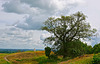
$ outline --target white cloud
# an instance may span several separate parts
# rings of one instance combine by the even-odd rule
[[[12,0],[8,2],[5,2],[2,6],[4,11],[10,13],[25,14],[29,15],[30,16],[26,17],[25,21],[22,22],[25,22],[20,24],[18,23],[19,24],[15,27],[21,28],[27,30],[31,30],[40,29],[40,26],[41,28],[43,22],[49,17],[54,15],[58,15],[67,14],[71,8],[73,8],[83,3],[83,0]]]
[[[31,1],[25,0],[21,0],[21,2],[28,4],[32,7],[36,7],[42,9],[50,11],[48,12],[52,11],[50,12],[54,11],[63,10],[66,8],[70,7],[70,5],[74,5],[77,4],[75,5],[81,4],[85,1],[81,0],[34,0],[36,1],[30,0]]]
[[[29,15],[31,16],[26,17],[24,21],[22,22],[24,23],[18,23],[16,26],[16,27],[21,28],[25,30],[40,30],[43,25],[43,21],[44,22],[46,17],[43,15],[39,15],[35,16]]]
[[[43,48],[43,45],[41,41],[45,39],[47,37],[51,35],[46,32],[43,32],[39,30],[40,31],[36,30],[41,28],[40,27],[44,24],[41,23],[44,22],[48,17],[52,16],[56,16],[59,17],[61,15],[65,15],[74,13],[78,11],[82,11],[84,13],[88,16],[88,19],[90,23],[92,26],[93,27],[97,27],[95,28],[100,29],[100,24],[99,19],[100,15],[99,14],[100,8],[98,8],[99,4],[100,1],[98,0],[94,1],[96,0],[0,0],[0,47],[3,48],[36,48],[40,47],[38,48]],[[99,36],[96,38],[92,39],[92,41],[87,41],[88,46],[89,45],[93,45],[92,46],[96,43],[99,43],[100,36],[99,38]],[[5,26],[5,24],[9,25],[9,24],[14,26],[16,27],[9,26]],[[85,2],[85,1],[87,2],[85,6],[81,6],[79,5],[83,5]],[[19,19],[19,23],[18,21]],[[98,32],[100,32],[99,30]],[[70,13],[69,12],[70,10]],[[25,16],[27,17],[24,17]]]
[[[49,32],[45,31],[44,32],[40,37],[41,40],[44,41],[44,39],[51,36],[51,34]]]
[[[4,29],[0,29],[0,36],[1,34],[0,39],[0,45],[1,43],[0,48],[19,48],[23,49],[21,48],[25,49],[24,48],[28,49],[39,48],[44,48],[44,46],[42,42],[42,40],[40,40],[40,37],[43,32],[42,31],[34,30],[28,30],[30,31],[26,30],[28,31],[20,29],[15,27],[9,26],[9,27]]]
[[[92,27],[96,27],[96,28],[100,29],[100,24],[99,19],[100,15],[98,13],[100,10],[100,8],[98,8],[99,4],[99,0],[93,1],[95,0],[88,0],[85,6],[79,6],[84,4],[86,0],[0,0],[0,5],[3,5],[1,6],[0,7],[0,24],[4,24],[5,25],[4,23],[8,24],[12,24],[18,21],[19,19],[19,22],[14,25],[16,27],[10,27],[1,25],[3,26],[0,26],[4,28],[0,28],[0,33],[1,37],[0,35],[0,47],[5,47],[5,46],[9,48],[13,47],[16,48],[32,48],[36,47],[36,48],[38,47],[43,48],[43,44],[41,42],[47,37],[51,35],[46,32],[38,31],[43,24],[43,23],[48,17],[53,16],[57,16],[57,17],[61,15],[67,15],[68,13],[71,14],[77,12],[77,11],[81,11],[87,15],[88,15],[89,22],[91,23]],[[98,38],[94,38],[90,43],[90,41],[86,42],[89,44],[87,45],[92,45],[92,47],[95,43],[99,43],[99,41],[100,37],[96,37]],[[1,43],[5,43],[3,44],[1,44]],[[98,32],[100,32],[99,30]],[[70,10],[70,13],[69,12]],[[27,17],[24,17],[25,16]],[[7,27],[9,28],[6,28]]]
[[[36,8],[31,8],[29,5],[20,3],[20,0],[14,0],[16,1],[13,0],[9,2],[6,2],[1,6],[4,7],[4,11],[7,12],[11,13],[24,14],[29,14],[33,13],[34,14],[38,12]]]

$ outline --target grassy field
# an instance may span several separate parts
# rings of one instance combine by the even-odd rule
[[[35,59],[39,57],[44,55],[45,52],[43,51],[35,51],[37,52],[30,51],[26,51],[28,52],[24,52],[14,53],[7,57],[7,58],[10,62],[12,64],[35,64],[33,63],[37,64],[39,63],[35,60]]]
[[[58,64],[92,64],[93,56],[93,54],[88,54],[90,55],[86,55],[79,57],[77,57],[73,59],[66,61],[64,61]]]
[[[45,56],[45,52],[43,51],[35,51],[37,52],[31,51],[27,51],[25,52],[21,52],[8,54],[3,54],[5,53],[0,54],[0,64],[45,64],[43,63],[49,64],[50,63],[51,64],[52,62],[51,63],[52,60],[47,60],[49,59]],[[9,62],[7,62],[4,58],[6,57]],[[50,53],[53,54],[53,53],[54,52]],[[53,64],[55,63],[54,61]],[[49,63],[47,62],[49,61]]]
[[[4,53],[0,53],[0,64],[91,64],[92,59],[93,55],[93,54],[86,55],[79,57],[77,57],[73,59],[67,60],[69,61],[62,59],[62,57],[58,57],[61,59],[57,60],[54,60],[50,59],[52,60],[48,59],[45,55],[45,52],[43,51],[38,51],[34,52],[32,51],[29,51],[25,52],[21,52],[8,54]],[[6,57],[7,58],[9,62],[8,62],[3,58]],[[54,52],[50,53],[53,54],[53,53]]]
[[[10,64],[3,58],[6,56],[10,54],[5,53],[0,53],[0,64]]]

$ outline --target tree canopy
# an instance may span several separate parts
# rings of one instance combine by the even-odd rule
[[[44,27],[43,25],[42,30],[45,30],[52,34],[54,34],[50,37],[46,38],[44,42],[48,43],[49,44],[53,44],[53,47],[58,50],[60,50],[61,48],[63,55],[62,53],[63,57],[66,57],[67,55],[68,50],[67,49],[68,45],[67,44],[72,42],[73,41],[87,38],[91,38],[90,37],[95,35],[96,29],[92,29],[89,23],[87,22],[86,21],[86,14],[85,16],[82,12],[78,12],[69,16],[61,16],[60,18],[56,18],[52,17],[48,18],[44,23]]]
[[[100,42],[99,44],[95,44],[93,47],[93,52],[96,53],[100,53]]]

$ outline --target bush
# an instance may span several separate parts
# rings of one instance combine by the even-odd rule
[[[86,48],[86,54],[93,54],[93,49],[91,45],[88,45]]]
[[[93,57],[93,61],[92,64],[100,64],[100,52],[97,56],[96,53]]]
[[[49,47],[45,47],[45,55],[49,58],[51,52],[51,48]]]
[[[69,42],[67,48],[68,52],[67,53],[68,56],[66,57],[72,57],[72,58],[83,55],[86,53],[87,49],[86,50],[87,44],[85,44],[79,40],[74,40],[76,41]]]
[[[50,57],[50,59],[58,59],[57,55],[52,54],[48,57]]]
[[[79,49],[74,49],[73,47],[70,51],[72,52],[70,52],[71,56],[70,57],[74,58],[75,57],[83,55],[83,52]]]
[[[93,48],[93,52],[96,53],[100,53],[100,42],[99,44],[95,44]]]

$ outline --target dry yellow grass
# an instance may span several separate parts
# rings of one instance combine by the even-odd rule
[[[14,61],[18,59],[20,60],[23,59],[28,59],[38,56],[44,55],[45,52],[43,51],[37,51],[35,52],[24,52],[14,53],[8,56],[7,59],[10,61]]]
[[[93,56],[93,54],[89,54],[88,56],[86,53],[86,55],[79,57],[77,57],[73,59],[66,61],[64,61],[58,64],[90,64],[92,60]]]
[[[37,64],[37,60],[36,62],[33,58],[37,58],[37,57],[45,55],[45,51],[34,51],[36,52],[32,51],[29,51],[25,52],[21,52],[10,54],[11,55],[7,56],[7,59],[11,62],[13,62],[13,64],[26,64],[24,63],[28,64],[26,63],[30,64],[33,64],[33,62],[36,64]],[[53,52],[50,53],[53,54]],[[24,60],[23,61],[23,59],[24,59]]]
[[[12,64],[35,64],[33,63],[38,64],[38,63],[35,59],[41,56],[45,55],[45,51],[34,51],[36,52],[32,51],[28,51],[26,52],[21,52],[9,54],[1,54],[0,52],[0,64],[5,63],[6,64],[6,61],[4,59],[5,56],[7,56],[7,58],[10,62]],[[61,62],[58,64],[90,64],[90,63],[92,60],[93,54],[88,54],[90,55],[86,55],[79,57],[77,57],[73,59],[66,61]],[[50,53],[53,54],[53,52]],[[61,55],[60,58],[62,58]],[[48,64],[50,64],[49,62]],[[1,61],[1,59],[2,59],[2,60]]]

